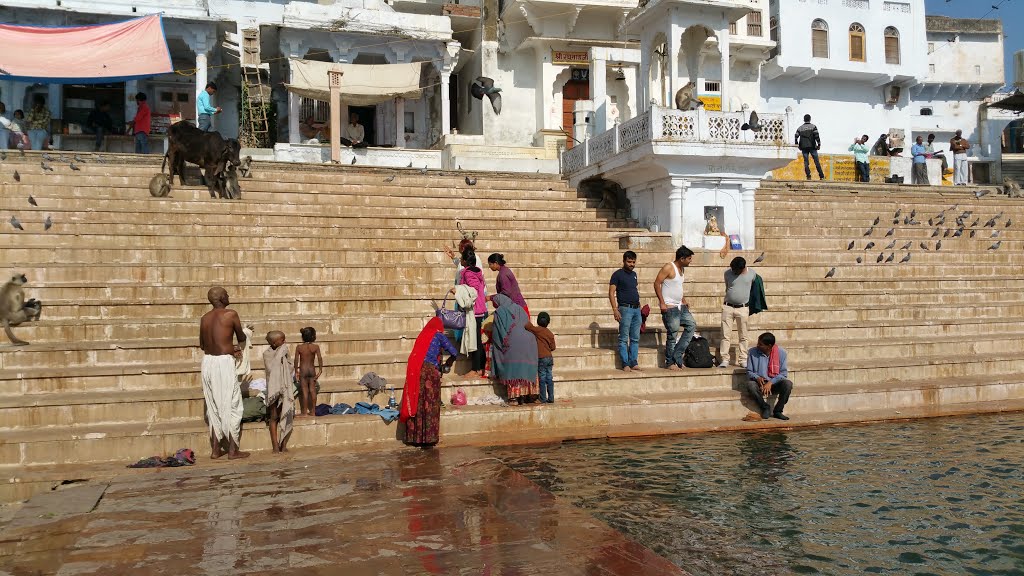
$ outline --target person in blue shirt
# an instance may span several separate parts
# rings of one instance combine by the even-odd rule
[[[929,185],[929,181],[927,171],[927,148],[923,145],[923,136],[917,136],[915,143],[911,148],[911,153],[913,157],[912,182],[914,184]]]
[[[619,355],[622,362],[622,370],[626,372],[636,371],[643,372],[638,364],[639,344],[642,319],[637,275],[635,268],[637,257],[636,253],[632,251],[626,251],[623,255],[623,266],[614,272],[609,283],[609,299],[615,320],[619,323]]]
[[[776,344],[776,338],[771,332],[765,332],[759,336],[756,347],[750,349],[746,366],[748,378],[747,390],[760,408],[762,418],[767,419],[772,417],[782,420],[790,420],[782,413],[788,401],[793,387],[793,382],[788,379],[787,352]],[[778,398],[773,411],[768,400],[772,394],[777,394]]]
[[[212,122],[214,115],[220,113],[222,108],[211,106],[210,97],[217,92],[217,85],[213,82],[208,82],[204,90],[199,93],[197,100],[197,105],[198,117],[197,124],[199,129],[205,132],[209,132],[213,131]]]
[[[866,144],[869,136],[863,135],[859,138],[855,138],[852,145],[847,150],[854,153],[856,170],[855,179],[856,182],[870,182],[870,168],[868,155],[869,149]]]

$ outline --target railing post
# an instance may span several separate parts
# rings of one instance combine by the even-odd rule
[[[650,134],[649,134],[651,142],[658,140],[663,132],[662,127],[662,115],[659,107],[652,105],[649,110],[650,118],[649,126]]]
[[[620,146],[619,139],[619,134],[618,125],[613,125],[611,129],[613,132],[613,145],[612,149],[613,151],[613,155],[618,154]]]
[[[589,145],[590,139],[586,138],[582,144],[584,148],[584,158],[583,165],[584,167],[589,166],[590,162]]]

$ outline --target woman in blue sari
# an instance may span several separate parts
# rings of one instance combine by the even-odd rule
[[[515,402],[521,404],[535,401],[539,393],[538,377],[538,353],[536,339],[526,328],[529,318],[523,307],[513,302],[508,296],[497,294],[490,299],[495,308],[495,317],[492,332],[492,361],[494,372],[506,389],[509,403]]]

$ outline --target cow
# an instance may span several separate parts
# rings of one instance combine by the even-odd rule
[[[164,159],[165,165],[170,165],[169,183],[173,183],[174,174],[178,175],[180,185],[185,185],[183,174],[186,161],[195,164],[201,168],[204,182],[208,187],[211,197],[230,197],[222,175],[229,166],[236,167],[240,164],[240,145],[237,139],[225,139],[217,132],[205,132],[186,122],[182,121],[174,124],[168,129],[169,147]]]

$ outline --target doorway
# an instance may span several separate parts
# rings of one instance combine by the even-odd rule
[[[348,113],[357,115],[360,123],[364,129],[364,141],[371,146],[378,146],[375,132],[376,124],[376,105],[369,106],[348,106]],[[349,119],[344,117],[343,121],[347,124]],[[342,133],[344,134],[344,128]]]
[[[576,101],[590,99],[589,86],[589,80],[570,79],[563,87],[562,92],[562,130],[568,134],[566,145],[566,149],[571,149],[575,143],[573,138],[574,134],[574,110]]]

